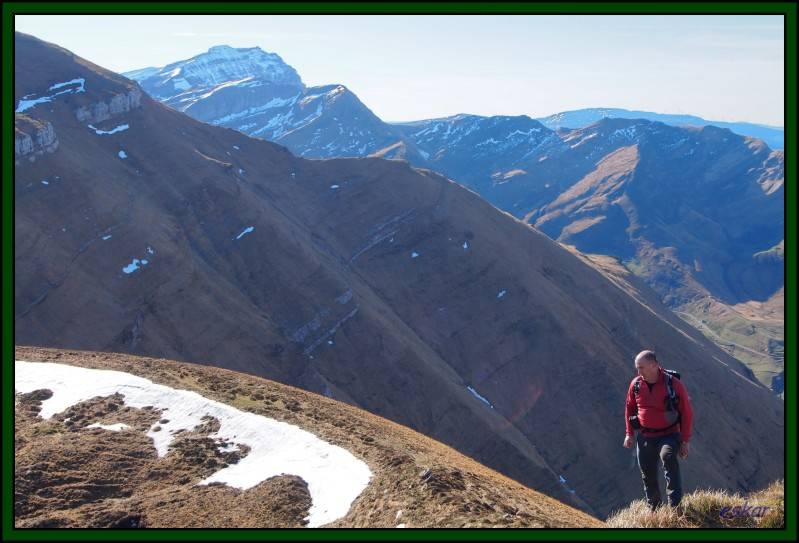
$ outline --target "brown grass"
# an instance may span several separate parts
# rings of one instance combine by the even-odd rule
[[[47,420],[39,418],[40,402],[50,396],[43,390],[15,396],[15,523],[16,527],[287,528],[301,527],[312,501],[304,481],[291,475],[273,478],[245,491],[222,485],[196,485],[201,480],[238,458],[224,456],[209,436],[217,427],[203,425],[175,440],[166,456],[159,457],[145,432],[162,414],[125,406],[121,395],[95,398],[76,404]],[[129,372],[167,386],[194,391],[205,397],[308,430],[326,441],[345,448],[368,464],[374,477],[345,516],[326,526],[333,528],[392,528],[402,523],[409,528],[497,527],[502,528],[604,528],[599,520],[510,479],[417,432],[344,403],[267,380],[219,368],[111,353],[68,351],[16,346],[15,354],[18,360],[37,360]],[[127,423],[133,430],[117,433],[85,428],[91,423]]]
[[[698,490],[685,496],[678,507],[662,506],[652,513],[643,499],[631,503],[627,508],[614,512],[607,520],[608,527],[615,528],[784,528],[784,480],[777,480],[763,490],[744,496],[724,490]],[[738,510],[732,508],[748,506],[753,514],[741,516],[735,514]],[[763,512],[766,507],[763,515],[754,514]]]

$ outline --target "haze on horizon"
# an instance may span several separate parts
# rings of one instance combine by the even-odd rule
[[[769,15],[444,15],[381,15],[16,15],[15,29],[61,46],[101,66],[117,72],[163,65],[203,53],[216,44],[259,48],[276,53],[297,70],[306,85],[344,83],[381,119],[398,122],[460,114],[544,116],[573,109],[604,107],[693,115],[716,121],[744,121],[775,126],[784,126],[784,17]]]

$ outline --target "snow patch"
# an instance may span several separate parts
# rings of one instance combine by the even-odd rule
[[[134,258],[131,263],[126,266],[122,268],[122,271],[127,274],[131,274],[138,270],[140,266],[146,266],[149,262],[146,260],[142,260]]]
[[[274,98],[265,104],[258,106],[249,108],[246,110],[230,114],[211,121],[212,124],[220,124],[262,113],[269,109],[293,105],[299,97],[299,95],[288,98]]]
[[[181,78],[171,80],[175,89],[180,90],[187,90],[192,87],[191,86],[185,79]]]
[[[82,78],[75,78],[75,79],[65,82],[55,84],[49,87],[49,90],[55,90],[66,86],[73,85],[79,85],[79,89],[73,92],[85,92],[84,85],[86,80]]]
[[[487,405],[491,408],[494,409],[493,405],[484,397],[477,392],[473,387],[467,385],[467,388],[472,395]]]
[[[81,93],[86,91],[84,86],[85,80],[82,78],[78,78],[65,82],[57,83],[49,87],[50,91],[74,85],[78,85],[77,87],[64,89],[54,94],[40,97],[30,100],[25,99],[36,94],[35,93],[24,96],[20,101],[15,111],[16,113],[20,113],[32,108],[39,104],[51,102],[56,96],[67,93]]]
[[[592,139],[596,138],[599,135],[596,133],[592,133],[580,139],[577,143],[575,143],[569,147],[573,149]],[[567,141],[571,141],[569,140],[564,140]]]
[[[611,139],[621,138],[628,139],[634,139],[637,135],[636,127],[634,126],[616,130],[609,135]]]
[[[317,527],[345,516],[354,500],[364,491],[372,476],[368,466],[345,449],[326,442],[299,427],[235,408],[206,398],[195,392],[174,389],[128,373],[116,371],[91,369],[54,363],[40,363],[17,360],[15,364],[15,391],[25,394],[39,389],[50,389],[54,394],[42,403],[40,417],[48,419],[73,405],[93,398],[121,394],[126,405],[133,408],[155,407],[169,423],[154,423],[147,434],[153,441],[159,457],[165,457],[177,431],[190,430],[202,424],[204,416],[219,420],[220,429],[209,437],[222,442],[233,441],[250,447],[249,454],[236,463],[219,470],[199,483],[203,485],[218,482],[244,490],[251,488],[268,478],[284,474],[294,474],[306,481],[312,501],[308,519],[310,527]],[[153,432],[154,426],[160,426],[161,431]]]
[[[252,226],[248,226],[250,227],[245,228],[239,235],[232,239],[237,240],[238,240],[244,236],[245,235],[250,233],[254,231],[254,227]]]
[[[42,103],[50,102],[52,97],[46,96],[33,100],[20,100],[19,104],[15,112],[18,113],[23,112],[29,109],[34,107],[39,104]]]
[[[421,255],[419,253],[414,251],[411,255],[411,258],[417,258]]]
[[[112,238],[112,235],[105,235],[107,236],[102,236],[102,238],[101,239],[105,241]]]
[[[97,428],[117,432],[118,432],[131,427],[128,425],[123,423],[119,423],[108,425],[104,425],[97,423],[95,423],[90,425],[86,426],[86,429]]]
[[[497,299],[501,299],[502,298],[506,295],[507,291],[505,290],[501,290],[497,295]]]
[[[106,131],[98,129],[89,123],[88,127],[93,130],[94,130],[96,134],[101,135],[109,135],[129,129],[129,124],[124,124],[117,126],[110,131]]]
[[[126,159],[127,157],[127,155],[124,150],[120,150],[118,153],[119,158],[122,159]]]

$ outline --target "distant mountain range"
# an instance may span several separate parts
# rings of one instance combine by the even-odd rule
[[[769,150],[761,141],[742,137],[717,127],[681,128],[650,121],[606,118],[583,129],[554,131],[527,117],[481,117],[464,115],[403,126],[404,136],[427,157],[427,167],[447,173],[499,207],[526,219],[554,238],[586,252],[612,255],[652,271],[648,279],[669,305],[679,305],[700,296],[711,295],[730,304],[752,299],[764,301],[783,285],[782,260],[754,257],[780,243],[783,236],[783,152]],[[670,261],[668,274],[654,262],[640,263],[653,257],[653,252]],[[668,247],[677,249],[669,257],[661,252]]]
[[[589,257],[565,247],[442,175],[398,161],[373,158],[310,160],[292,155],[285,147],[194,119],[149,97],[134,81],[108,71],[57,46],[20,33],[15,34],[15,262],[15,345],[121,352],[209,364],[272,379],[351,404],[419,431],[538,491],[601,518],[641,496],[640,474],[630,451],[621,447],[624,425],[619,407],[633,375],[633,355],[654,346],[664,364],[682,372],[703,425],[697,424],[693,457],[682,468],[687,488],[757,489],[782,476],[784,404],[745,367],[668,310],[649,287],[609,258]],[[661,136],[643,136],[638,145],[623,145],[631,131],[609,125],[609,133],[579,139],[605,146],[597,162],[616,153],[619,190],[630,177],[622,165],[659,148]],[[582,147],[534,121],[521,119],[512,137],[532,138],[548,156]],[[724,146],[754,146],[749,154],[739,150],[746,166],[754,167],[770,153],[756,140],[717,142],[731,133],[708,128],[695,154],[719,153]],[[581,179],[591,173],[591,158],[573,166]],[[776,184],[763,182],[751,196],[764,199]],[[206,384],[211,391],[239,396],[216,381]],[[607,188],[605,205],[619,207]],[[590,209],[575,196],[588,220]],[[303,409],[290,401],[285,409]]]
[[[782,147],[782,129],[744,123],[712,123],[698,117],[601,108],[563,112],[544,118],[463,115],[397,124],[383,123],[349,90],[339,84],[306,89],[295,72],[276,55],[259,50],[219,46],[188,60],[127,74],[158,99],[198,119],[279,143],[304,157],[367,156],[404,159],[414,166],[436,170],[473,190],[496,206],[532,223],[553,238],[586,252],[615,256],[659,293],[663,301],[693,323],[718,317],[707,313],[708,302],[719,310],[710,313],[736,314],[729,325],[713,325],[707,335],[757,369],[758,378],[769,385],[781,372],[782,321],[738,309],[738,304],[771,302],[767,306],[779,305],[784,277],[782,254],[771,250],[784,240],[784,159]],[[745,339],[734,330],[755,329]]]
[[[728,129],[737,134],[762,139],[770,148],[780,150],[784,148],[784,128],[775,126],[741,122],[710,121],[694,115],[666,114],[652,112],[611,108],[587,108],[558,113],[537,119],[544,125],[554,130],[562,128],[582,128],[606,118],[643,119],[660,122],[674,126],[689,126],[700,127],[710,125]]]

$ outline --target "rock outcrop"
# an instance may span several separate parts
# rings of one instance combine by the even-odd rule
[[[19,166],[27,161],[34,162],[37,156],[41,156],[45,153],[52,153],[57,150],[59,143],[53,126],[50,122],[37,120],[23,114],[15,114],[15,165]]]
[[[78,121],[83,122],[95,123],[107,120],[117,115],[123,114],[140,106],[142,93],[140,89],[136,88],[132,88],[128,92],[115,95],[108,101],[98,101],[86,106],[82,106],[75,110],[75,115]]]

